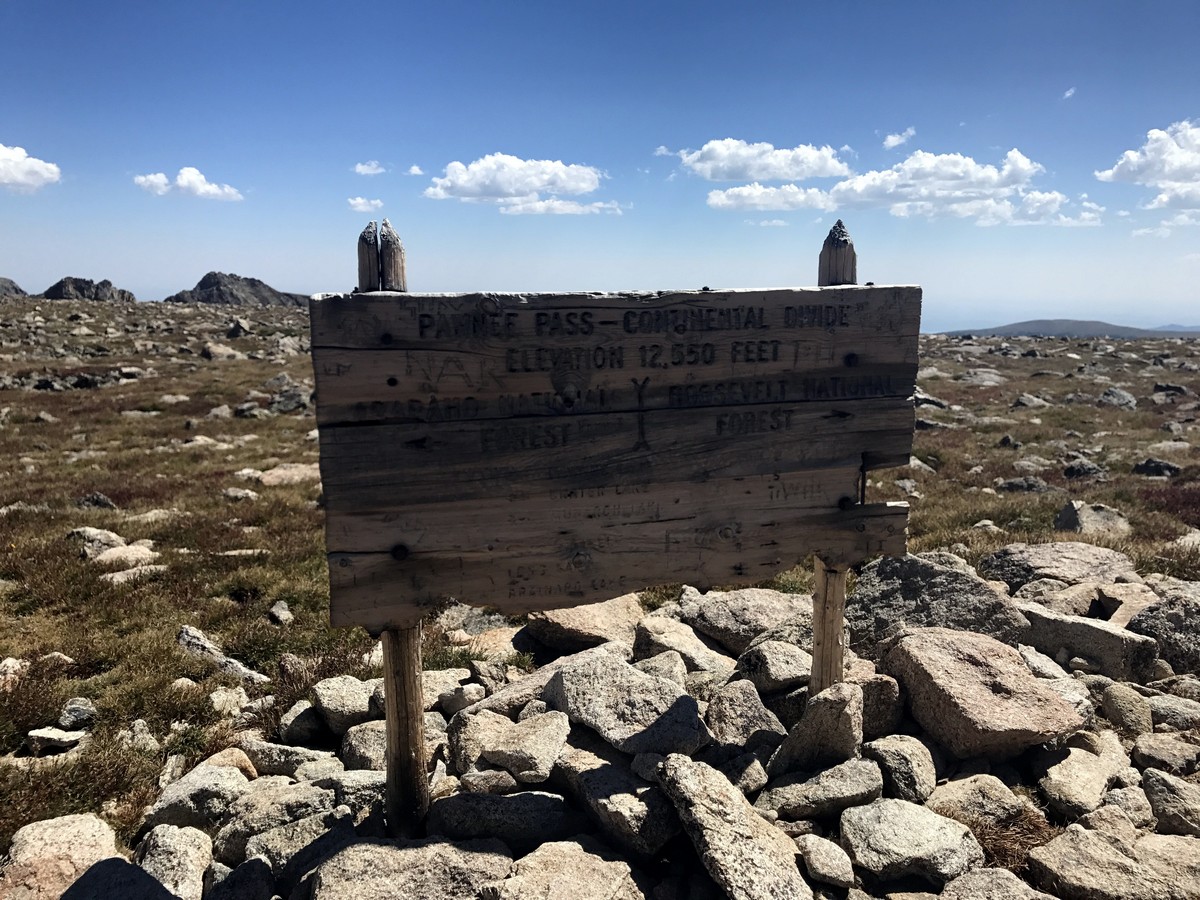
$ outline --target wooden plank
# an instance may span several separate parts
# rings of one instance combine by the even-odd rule
[[[844,653],[845,649],[844,618],[847,574],[848,568],[844,563],[829,563],[818,555],[814,555],[813,625],[813,662],[809,687],[809,700],[825,689],[843,680]]]
[[[879,504],[815,514],[797,521],[774,520],[764,515],[721,516],[719,510],[702,523],[684,523],[673,531],[668,523],[645,523],[620,528],[619,534],[634,533],[614,546],[600,540],[554,548],[513,546],[506,552],[484,547],[471,552],[333,553],[329,554],[332,595],[331,620],[334,626],[359,624],[371,630],[409,625],[453,599],[475,605],[496,607],[510,614],[571,606],[608,599],[658,583],[685,582],[700,588],[757,583],[799,564],[810,551],[833,563],[857,561],[881,554],[904,554],[907,504]]]
[[[555,547],[579,541],[600,540],[614,552],[624,549],[636,550],[645,544],[646,534],[631,535],[633,525],[644,524],[649,531],[676,532],[695,523],[714,519],[714,528],[727,520],[726,511],[750,508],[767,523],[783,518],[819,515],[857,502],[861,472],[857,467],[718,479],[697,483],[612,484],[593,487],[549,488],[538,494],[524,489],[517,497],[502,495],[476,499],[413,503],[406,498],[392,498],[370,510],[328,510],[326,543],[330,552],[389,552],[399,544],[414,552],[460,552],[484,549],[516,553],[528,547]]]
[[[430,800],[424,728],[421,651],[421,626],[416,624],[411,627],[383,630],[382,637],[384,660],[384,689],[386,732],[386,757],[385,814],[388,833],[395,838],[411,838],[423,836],[423,824]]]
[[[411,425],[350,426],[321,429],[321,467],[327,510],[365,512],[388,506],[395,498],[409,504],[502,496],[514,499],[552,489],[681,482],[702,483],[716,479],[862,466],[864,452],[870,450],[907,461],[912,442],[913,413],[911,405],[884,398],[832,404],[805,404],[794,407],[759,404],[730,408],[658,411],[590,417]]]
[[[392,226],[389,220],[385,218],[379,230],[379,289],[383,291],[405,292],[407,288],[405,257],[404,248],[399,236]]]
[[[510,293],[422,294],[326,295],[310,303],[312,344],[317,359],[326,348],[458,350],[494,342],[519,346],[588,344],[608,339],[633,338],[641,342],[688,341],[786,336],[794,339],[825,334],[833,339],[851,341],[868,334],[887,335],[907,345],[919,332],[921,288],[913,286],[848,286],[833,288],[802,288],[712,291],[532,294]]]
[[[360,235],[357,244],[358,280],[357,290],[363,292],[379,290],[379,263],[377,225],[373,219]]]
[[[831,229],[823,244],[819,259],[818,286],[833,286],[857,283],[857,256],[848,232],[840,218]]]

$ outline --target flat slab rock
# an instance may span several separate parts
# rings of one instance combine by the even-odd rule
[[[813,891],[801,875],[797,864],[795,844],[786,834],[763,819],[736,788],[717,770],[678,753],[667,757],[660,770],[660,783],[677,808],[684,828],[709,874],[732,900],[811,900]]]
[[[980,560],[977,568],[981,577],[1006,582],[1014,592],[1028,582],[1041,578],[1053,578],[1070,585],[1089,581],[1098,582],[1128,581],[1137,583],[1142,581],[1129,557],[1111,549],[1080,542],[1054,542],[1045,544],[1013,543]]]
[[[1169,835],[1148,834],[1129,842],[1072,823],[1061,835],[1041,847],[1034,848],[1029,855],[1030,876],[1034,883],[1064,900],[1200,900],[1200,842],[1193,838]]]
[[[529,614],[525,630],[529,635],[549,647],[572,651],[616,640],[633,645],[636,623],[645,615],[637,594],[631,593],[604,602],[557,610],[536,611]]]
[[[768,589],[748,588],[727,592],[713,591],[703,594],[691,587],[684,587],[679,607],[679,618],[700,633],[718,642],[734,655],[744,652],[755,637],[769,629],[798,617],[806,617],[811,624],[812,608],[811,596],[784,593]]]
[[[345,848],[320,865],[312,879],[312,900],[390,900],[397,897],[419,897],[423,900],[475,900],[485,885],[504,879],[509,873],[512,863],[511,850],[498,839],[468,840],[451,843],[431,838],[417,841],[364,841]]]
[[[986,634],[1006,643],[1016,645],[1028,629],[1028,622],[1008,597],[999,593],[983,579],[972,573],[922,556],[911,555],[903,557],[879,559],[866,565],[846,603],[846,619],[850,629],[852,644],[855,651],[871,657],[876,656],[877,646],[901,622],[911,627],[943,627]]]
[[[511,872],[504,881],[485,886],[479,896],[481,900],[612,900],[645,900],[646,894],[639,888],[629,864],[615,857],[596,841],[583,834],[572,840],[546,843],[513,864]]]
[[[940,743],[960,759],[981,756],[997,758],[1012,756],[1050,739],[1071,733],[1083,726],[1083,719],[1061,696],[1032,675],[1016,650],[988,636],[946,629],[918,629],[899,638],[885,654],[881,667],[900,681],[908,693],[914,718]]]
[[[572,723],[592,728],[614,747],[626,753],[691,753],[711,740],[711,735],[700,717],[697,702],[673,682],[644,673],[616,657],[600,654],[560,668],[547,683],[543,697],[550,707],[565,712]]]

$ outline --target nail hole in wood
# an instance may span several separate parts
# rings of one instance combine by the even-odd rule
[[[391,555],[394,560],[402,562],[408,558],[410,554],[409,548],[405,545],[401,544],[396,544],[391,550]]]

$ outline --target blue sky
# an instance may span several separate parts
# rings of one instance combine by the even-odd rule
[[[859,252],[859,280],[924,286],[924,330],[980,326],[1034,318],[1096,318],[1126,324],[1200,323],[1200,2],[837,3],[527,2],[523,0],[357,5],[316,2],[0,2],[6,61],[0,79],[0,274],[38,292],[65,274],[108,279],[150,301],[194,284],[209,269],[256,276],[281,289],[308,293],[354,287],[356,236],[369,219],[389,217],[405,241],[413,291],[654,289],[812,285],[821,241],[837,217],[845,220]]]

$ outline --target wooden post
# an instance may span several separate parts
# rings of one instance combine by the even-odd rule
[[[357,247],[358,275],[357,292],[371,292],[380,290],[378,237],[376,221],[371,221],[359,236]]]
[[[387,830],[392,837],[414,838],[422,836],[424,821],[430,801],[425,742],[421,665],[421,625],[409,628],[383,630],[385,711],[387,740],[385,814]]]
[[[844,564],[831,565],[818,557],[814,557],[815,572],[813,600],[813,662],[809,685],[809,699],[827,688],[843,680],[844,650],[844,620],[847,574],[848,567]]]
[[[843,222],[839,219],[831,229],[820,252],[819,263],[818,286],[852,285],[857,283],[856,254],[853,243]]]
[[[385,218],[380,229],[379,238],[379,246],[380,290],[407,292],[404,249],[398,234],[390,224],[389,220]]]

